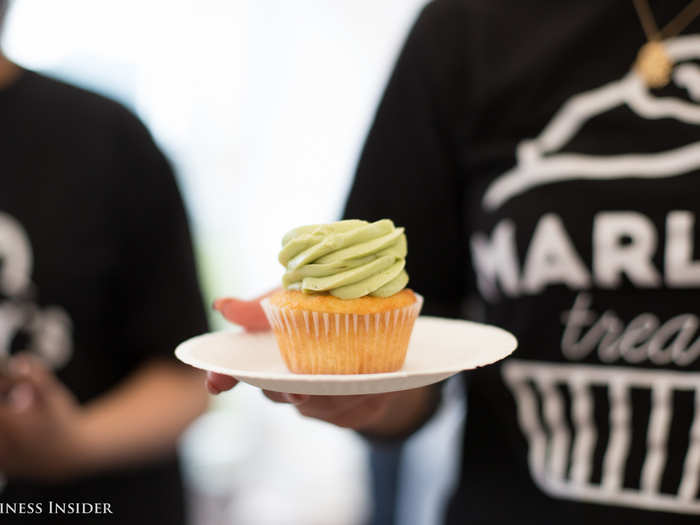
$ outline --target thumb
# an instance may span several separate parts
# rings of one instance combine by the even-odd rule
[[[25,382],[19,382],[10,390],[7,396],[7,404],[14,412],[23,412],[27,410],[36,403],[36,392],[35,388],[31,383]]]
[[[268,321],[260,304],[260,301],[264,296],[257,299],[248,301],[234,298],[223,298],[215,301],[213,307],[221,313],[228,321],[242,326],[250,332],[270,330],[270,326]]]
[[[216,395],[222,392],[232,389],[239,381],[232,377],[212,372],[208,372],[205,384],[207,389],[211,394]]]
[[[29,381],[41,390],[50,390],[60,388],[61,384],[50,369],[37,357],[27,352],[23,352],[13,357],[9,360],[8,367],[10,374],[16,381],[23,380]]]
[[[62,398],[72,398],[72,395],[66,387],[46,365],[42,360],[27,352],[23,352],[10,359],[8,366],[10,374],[15,382],[25,381],[31,384],[37,397],[50,401]]]

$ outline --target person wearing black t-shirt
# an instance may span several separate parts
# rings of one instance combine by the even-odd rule
[[[206,407],[207,397],[201,386],[203,375],[175,361],[171,352],[181,340],[208,330],[197,281],[186,217],[171,169],[142,124],[122,106],[99,96],[17,67],[0,55],[0,341],[0,523],[86,523],[184,523],[184,498],[175,447],[179,434]]]
[[[407,266],[412,288],[425,296],[424,314],[460,317],[465,298],[477,297],[483,311],[482,320],[507,328],[519,338],[519,349],[506,361],[466,374],[468,405],[460,478],[443,521],[450,524],[591,523],[696,524],[700,516],[700,232],[697,222],[700,197],[700,1],[589,1],[437,0],[426,5],[405,43],[365,144],[344,215],[370,220],[388,217],[406,228],[409,244]],[[332,398],[267,394],[273,399],[295,403],[300,413],[387,439],[405,437],[429,417],[435,405],[429,388],[385,395]],[[223,312],[230,320],[264,319],[256,302],[228,302]],[[232,387],[234,380],[211,373],[207,385],[213,393]]]

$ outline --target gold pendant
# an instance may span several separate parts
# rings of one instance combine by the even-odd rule
[[[661,88],[667,85],[670,81],[673,64],[664,47],[663,43],[657,40],[653,40],[648,42],[640,49],[633,69],[641,76],[647,86],[651,88]]]

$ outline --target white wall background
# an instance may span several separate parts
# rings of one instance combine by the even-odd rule
[[[286,229],[299,224],[334,219],[339,214],[356,159],[382,89],[402,41],[423,0],[147,0],[60,0],[14,0],[4,40],[5,53],[28,67],[47,71],[116,97],[134,109],[147,124],[175,164],[194,220],[198,239],[205,248],[205,273],[216,281],[206,283],[208,292],[253,295],[277,282],[281,273],[275,258],[280,238]]]
[[[175,165],[193,222],[200,265],[207,300],[223,295],[252,296],[276,284],[282,272],[275,259],[282,233],[295,225],[336,219],[340,212],[357,156],[380,94],[407,30],[424,0],[15,0],[11,7],[3,43],[6,53],[24,66],[53,74],[112,96],[127,104],[144,120]],[[218,399],[212,411],[193,426],[182,445],[200,523],[337,525],[359,523],[367,512],[368,499],[364,450],[353,434],[300,418],[293,410],[266,402],[256,390],[243,387]]]

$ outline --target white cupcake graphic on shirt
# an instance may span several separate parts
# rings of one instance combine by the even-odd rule
[[[686,90],[690,98],[699,104],[673,97],[658,97],[652,94],[639,76],[633,70],[621,79],[573,97],[562,106],[538,137],[520,142],[516,154],[517,161],[515,166],[495,179],[489,186],[483,198],[483,207],[492,212],[510,199],[540,185],[570,180],[606,180],[626,178],[661,178],[677,176],[700,168],[700,142],[694,142],[666,151],[651,153],[629,153],[601,156],[572,153],[558,153],[577,133],[585,123],[594,117],[624,105],[643,119],[671,118],[689,124],[700,125],[700,67],[687,61],[700,58],[700,36],[693,35],[664,40],[666,51],[676,66],[673,71],[672,82]]]

